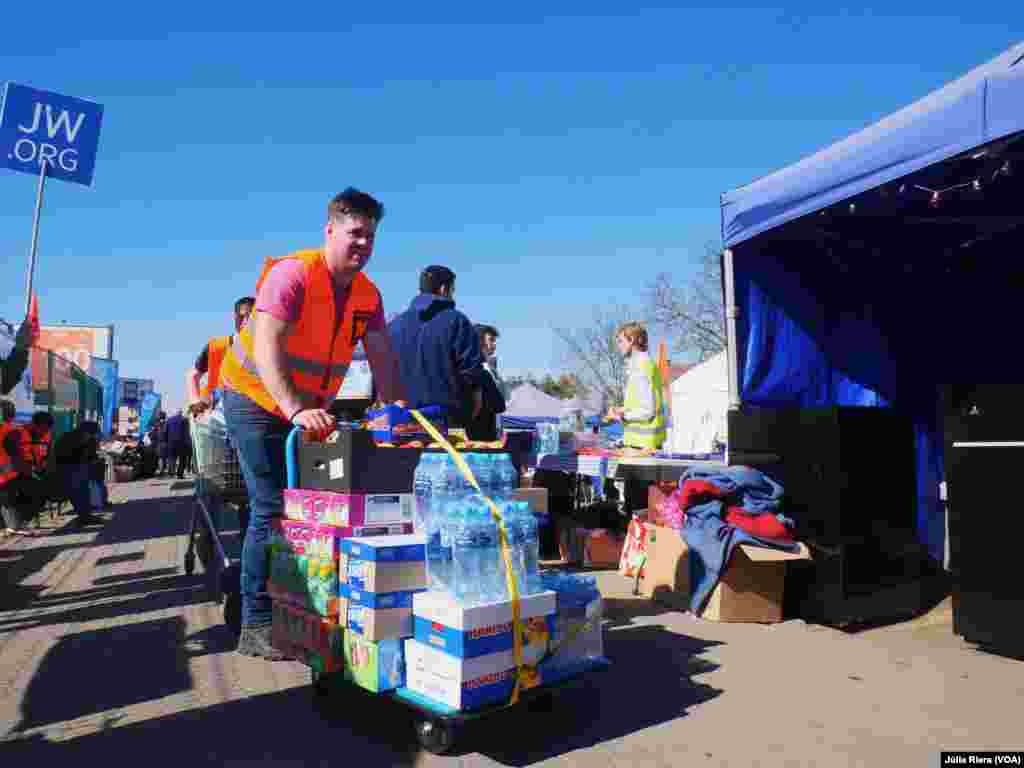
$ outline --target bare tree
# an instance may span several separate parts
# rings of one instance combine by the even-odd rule
[[[615,332],[619,326],[637,318],[638,312],[621,305],[594,307],[593,322],[585,327],[577,329],[555,328],[554,332],[565,346],[566,365],[575,376],[578,383],[584,390],[595,390],[613,403],[621,403],[624,397],[625,377],[625,363],[615,344]]]
[[[721,281],[721,247],[714,243],[707,243],[697,273],[689,280],[679,285],[669,273],[659,273],[646,290],[649,323],[673,339],[673,350],[681,352],[696,352],[702,361],[724,349],[726,344],[726,333]]]

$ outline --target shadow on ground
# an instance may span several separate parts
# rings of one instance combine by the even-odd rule
[[[22,699],[22,718],[15,730],[17,732],[105,712],[191,690],[193,683],[184,646],[184,621],[180,616],[146,621],[67,635],[58,640],[43,658]]]
[[[480,753],[504,765],[523,766],[610,741],[662,723],[686,716],[692,708],[720,695],[722,691],[692,678],[715,670],[719,666],[698,657],[709,648],[721,644],[671,632],[661,627],[639,625],[606,631],[605,651],[613,667],[582,678],[559,692],[551,712],[542,714],[523,709],[503,712],[492,718],[469,724],[460,738],[460,751]]]
[[[10,765],[66,758],[108,764],[112,757],[130,755],[164,764],[234,766],[266,765],[283,766],[329,765],[392,766],[415,766],[418,750],[407,711],[391,701],[357,691],[340,692],[326,699],[317,699],[308,685],[119,727],[112,721],[104,731],[61,742],[53,742],[38,734],[6,742],[2,749]]]

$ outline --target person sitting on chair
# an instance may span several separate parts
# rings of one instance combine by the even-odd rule
[[[25,459],[30,439],[27,430],[14,422],[17,410],[12,402],[5,399],[2,403],[2,422],[0,426],[0,490],[6,498],[2,499],[4,521],[7,532],[22,535],[31,535],[31,531],[26,528],[27,524],[39,514],[47,495],[45,485],[34,471],[33,464]]]
[[[55,475],[61,488],[72,503],[77,525],[103,524],[102,519],[92,514],[93,506],[90,490],[90,484],[96,464],[99,459],[98,450],[99,425],[94,421],[83,421],[77,428],[59,437],[53,448],[51,465],[55,470]],[[101,498],[98,506],[104,506],[105,500]]]

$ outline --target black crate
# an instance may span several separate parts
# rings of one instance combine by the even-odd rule
[[[300,438],[297,450],[298,472],[298,488],[331,491],[345,493],[413,493],[414,476],[422,451],[416,448],[377,447],[368,431],[359,429],[354,430],[342,428],[337,431],[337,440],[333,442],[307,442]]]

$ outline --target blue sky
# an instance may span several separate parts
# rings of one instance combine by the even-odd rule
[[[7,9],[0,79],[98,101],[105,109],[93,187],[48,182],[36,279],[43,323],[114,324],[122,376],[153,377],[168,406],[181,406],[185,370],[209,336],[229,331],[233,299],[252,291],[263,258],[320,244],[326,202],[346,185],[358,186],[380,198],[388,208],[367,273],[380,285],[389,314],[409,304],[422,266],[443,262],[458,272],[458,305],[474,320],[501,328],[500,353],[505,373],[559,370],[563,357],[550,328],[584,326],[594,305],[620,303],[639,307],[643,287],[661,270],[686,280],[707,242],[719,238],[718,196],[848,135],[997,55],[1020,39],[1024,6],[988,6],[988,15],[962,18],[972,7],[932,2],[825,12],[817,2],[775,7],[684,8],[667,4],[519,3],[502,9],[456,1],[443,7],[295,6],[290,16],[249,6],[243,14],[180,2],[161,18],[149,6],[55,7],[58,23],[41,24],[35,12]],[[20,320],[36,183],[32,177],[0,169],[0,234],[5,286],[0,318]]]

